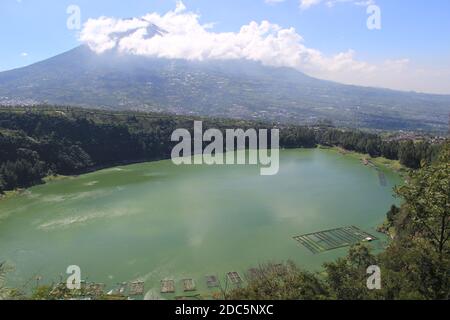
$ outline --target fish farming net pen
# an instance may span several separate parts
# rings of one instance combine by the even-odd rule
[[[140,282],[133,282],[129,283],[128,287],[129,295],[135,296],[136,295],[143,295],[145,292],[145,286],[144,282]]]
[[[206,280],[208,288],[212,288],[219,287],[219,281],[217,276],[213,275],[208,275],[210,276],[206,276]]]
[[[183,282],[183,288],[184,292],[188,292],[195,291],[196,289],[195,283],[193,279],[184,279]]]
[[[161,293],[175,293],[175,281],[173,280],[161,280]]]
[[[292,237],[314,254],[349,246],[360,242],[377,240],[376,237],[354,226],[348,226],[346,227],[338,228],[296,236]]]

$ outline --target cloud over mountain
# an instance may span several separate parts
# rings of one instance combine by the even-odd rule
[[[283,28],[268,21],[257,22],[253,21],[246,25],[242,26],[239,32],[226,32],[218,33],[210,30],[210,25],[202,25],[199,21],[200,15],[188,11],[181,1],[174,10],[162,15],[151,13],[140,18],[126,19],[119,19],[104,17],[97,19],[91,19],[86,22],[80,36],[80,40],[88,44],[92,50],[101,53],[114,48],[124,53],[164,58],[195,60],[220,59],[246,59],[261,62],[266,65],[335,71],[345,68],[353,70],[363,70],[370,71],[374,67],[362,62],[356,61],[352,50],[327,57],[319,51],[309,48],[304,45],[302,36],[293,28]],[[156,26],[167,32],[155,34],[148,38],[148,27]]]
[[[415,84],[404,87],[403,71],[407,60],[402,59],[373,64],[356,59],[356,53],[352,49],[332,55],[328,55],[316,49],[307,47],[302,36],[293,28],[285,28],[267,21],[258,22],[252,21],[242,26],[238,32],[214,32],[212,24],[201,24],[199,14],[189,11],[180,0],[174,9],[164,14],[150,13],[138,18],[120,19],[109,17],[101,17],[97,19],[90,19],[85,23],[80,35],[80,41],[86,44],[98,54],[114,49],[122,53],[162,58],[194,60],[201,61],[211,59],[219,60],[244,59],[260,62],[265,65],[291,67],[317,77],[346,83],[377,86],[389,86],[399,89],[421,89]],[[305,5],[312,4],[318,1],[304,1]],[[391,77],[386,79],[386,73]]]

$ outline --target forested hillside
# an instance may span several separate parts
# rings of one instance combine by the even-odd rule
[[[62,107],[61,108],[4,108],[0,110],[0,191],[26,187],[42,182],[43,177],[55,174],[70,175],[117,164],[169,158],[174,143],[170,141],[171,133],[178,128],[193,128],[193,120],[204,120],[204,128],[218,128],[222,130],[229,128],[271,128],[275,126],[269,123],[222,119],[208,119],[150,113],[124,112],[112,112]],[[406,167],[417,168],[431,161],[436,155],[439,147],[425,142],[415,143],[411,141],[402,143],[383,141],[380,136],[360,131],[347,130],[324,126],[309,127],[284,125],[280,127],[280,146],[284,148],[315,147],[319,144],[327,146],[337,146],[374,156],[381,156],[391,159],[399,159]]]

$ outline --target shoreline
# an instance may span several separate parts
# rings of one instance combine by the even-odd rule
[[[291,151],[295,154],[298,154],[314,152],[321,152],[327,148],[321,148],[317,147],[315,148],[304,148],[286,149],[287,151]],[[64,181],[64,180],[76,178],[78,176],[67,176],[55,175],[57,176],[52,176],[44,178],[45,183],[49,182],[53,182]],[[329,148],[331,152],[329,154],[332,158],[336,159],[339,155],[332,156],[339,149],[333,148]],[[382,249],[376,245],[372,247],[376,252],[384,250],[384,245]],[[148,163],[152,163],[157,162],[162,160],[157,160],[153,161],[149,161],[139,162],[143,164]],[[322,265],[317,267],[317,272],[323,271]],[[351,162],[354,162],[355,167],[359,165],[357,162],[350,159]],[[26,192],[26,189],[24,189],[17,192]],[[297,262],[298,265],[303,266],[301,262]],[[198,279],[197,275],[194,275],[196,280]],[[329,152],[324,152],[325,156]],[[335,258],[328,260],[331,262]],[[10,201],[14,204],[14,200]],[[376,224],[372,227],[376,228]],[[113,166],[109,168],[115,168]],[[70,180],[67,182],[70,184]],[[345,252],[348,252],[347,248]],[[109,287],[113,287],[110,284]],[[152,282],[149,283],[152,285]],[[200,292],[200,288],[199,290],[198,292]],[[172,300],[172,298],[169,299]]]
[[[123,166],[143,163],[160,161],[169,160],[165,158],[157,158],[153,159],[131,160],[120,161],[112,163],[100,165],[96,165],[85,169],[70,175],[57,174],[51,175],[46,176],[41,179],[41,183],[37,183],[28,187],[21,188],[17,188],[13,190],[5,190],[3,194],[0,193],[0,201],[5,200],[14,196],[19,195],[25,192],[29,189],[35,186],[42,185],[55,181],[59,181],[67,179],[72,179],[77,177],[81,175],[87,174],[119,166]]]
[[[382,157],[375,157],[377,158],[372,157],[368,154],[359,153],[355,151],[351,151],[337,146],[331,147],[323,146],[319,145],[317,148],[325,150],[328,150],[336,152],[344,156],[352,157],[361,161],[362,163],[365,159],[368,163],[363,163],[364,165],[374,167],[374,168],[379,167],[383,167],[387,169],[391,170],[399,174],[403,179],[407,174],[408,168],[401,164],[400,164],[399,160],[392,160]]]
[[[2,201],[21,194],[27,191],[28,189],[38,185],[44,185],[51,182],[75,178],[82,175],[120,166],[124,166],[136,164],[148,163],[167,160],[171,158],[162,156],[152,159],[128,160],[120,161],[112,163],[100,165],[96,165],[85,169],[71,175],[66,175],[58,174],[42,177],[42,183],[37,184],[24,188],[18,188],[14,190],[8,190],[1,194],[0,195],[0,201]],[[402,179],[405,179],[408,169],[404,166],[400,164],[398,160],[391,160],[381,157],[374,158],[367,154],[364,154],[349,150],[336,146],[331,147],[319,145],[314,148],[300,148],[284,149],[287,150],[309,150],[316,149],[333,151],[342,155],[352,157],[361,161],[366,158],[372,165],[375,169],[379,166],[389,170],[391,170],[399,174]]]

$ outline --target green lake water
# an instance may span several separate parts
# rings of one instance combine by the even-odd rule
[[[19,195],[0,201],[0,261],[6,261],[16,269],[9,275],[8,284],[19,286],[35,283],[33,279],[37,274],[42,277],[41,283],[49,284],[66,278],[65,269],[70,265],[80,265],[83,279],[107,284],[109,289],[119,282],[138,280],[145,281],[145,289],[157,295],[161,279],[175,279],[178,296],[183,294],[181,279],[193,278],[200,292],[206,292],[205,275],[218,275],[222,280],[227,272],[238,271],[242,277],[249,268],[268,261],[281,262],[289,259],[310,270],[319,270],[322,263],[346,254],[348,247],[314,255],[291,237],[301,234],[350,225],[354,225],[381,238],[372,245],[380,249],[386,239],[374,230],[382,222],[390,205],[398,201],[392,197],[392,187],[402,181],[396,173],[382,169],[387,179],[387,186],[381,186],[376,169],[364,166],[358,159],[329,150],[312,149],[308,150],[283,150],[280,154],[280,172],[274,176],[260,176],[258,166],[174,166],[170,160],[111,168],[34,187]]]

